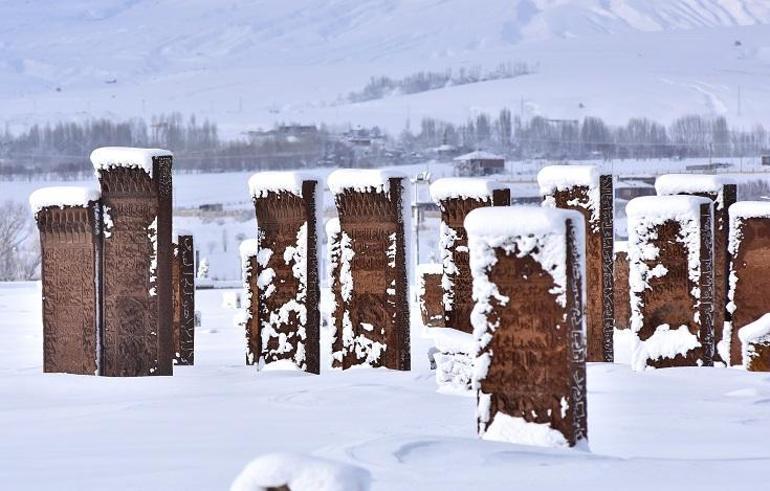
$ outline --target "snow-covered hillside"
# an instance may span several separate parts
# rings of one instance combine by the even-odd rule
[[[218,120],[230,134],[278,121],[347,122],[382,125],[398,132],[406,122],[428,114],[459,121],[481,110],[494,111],[505,105],[523,113],[565,118],[597,115],[616,122],[639,114],[667,121],[685,112],[725,114],[733,121],[750,123],[763,121],[770,99],[765,81],[770,69],[770,3],[765,0],[381,0],[226,0],[81,0],[77,2],[40,1],[0,3],[0,119],[18,125],[50,119],[109,115],[130,116],[172,111],[193,112]],[[333,104],[339,95],[361,88],[372,75],[404,76],[425,69],[440,70],[478,65],[488,69],[508,60],[526,62],[538,67],[536,74],[357,104]]]

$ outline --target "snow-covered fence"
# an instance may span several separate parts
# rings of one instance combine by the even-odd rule
[[[575,211],[523,206],[482,208],[472,211],[464,222],[468,233],[475,305],[472,314],[476,352],[473,381],[478,396],[477,417],[479,433],[486,439],[551,446],[574,446],[587,439],[584,297],[585,285],[585,237],[583,216]]]
[[[173,332],[174,362],[178,365],[194,365],[195,297],[195,286],[194,241],[192,235],[179,235],[174,246],[174,254],[172,259],[173,317]]]
[[[335,342],[332,355],[333,367],[346,369],[357,364],[401,370],[410,370],[410,323],[408,296],[408,270],[411,242],[406,235],[409,231],[409,201],[403,175],[379,170],[337,170],[327,178],[338,212],[340,229],[338,241],[330,241],[330,246],[338,248],[332,268],[337,277],[332,281],[336,303],[334,318]]]
[[[724,359],[729,352],[730,365],[747,365],[740,337],[746,326],[757,321],[770,311],[770,202],[759,202],[745,201],[733,204],[729,209],[729,251],[731,256],[727,310],[731,315],[731,322],[725,325],[724,341],[720,346]]]
[[[292,368],[320,374],[320,319],[319,306],[320,296],[318,251],[320,212],[324,204],[320,198],[321,186],[315,177],[298,172],[264,172],[253,175],[249,181],[249,189],[255,206],[257,221],[257,253],[256,257],[258,336],[261,341],[258,367]]]
[[[42,265],[43,368],[45,372],[58,372],[89,375],[99,374],[100,323],[98,270],[101,259],[101,204],[98,190],[78,187],[55,187],[37,190],[30,197],[30,203],[35,216],[40,234]]]
[[[488,206],[506,206],[510,204],[510,190],[503,184],[491,180],[474,178],[444,178],[436,181],[430,187],[431,197],[441,210],[441,219],[439,245],[443,269],[442,277],[443,303],[445,326],[465,332],[473,332],[469,316],[474,306],[471,296],[472,288],[472,279],[469,265],[467,235],[464,226],[464,221],[468,213],[476,208]]]
[[[657,178],[655,185],[657,194],[662,196],[667,195],[693,195],[707,198],[714,202],[714,301],[714,338],[715,346],[722,342],[724,323],[729,317],[726,312],[728,285],[729,254],[728,249],[729,220],[728,208],[737,201],[737,185],[735,179],[727,176],[680,174],[667,174]],[[719,350],[715,350],[714,355],[715,361],[728,361],[721,357]]]
[[[246,344],[246,365],[256,365],[260,359],[262,342],[259,336],[258,294],[257,271],[258,239],[247,239],[242,242],[239,248],[244,292],[244,303],[241,307],[242,311],[237,322],[244,329]]]
[[[538,174],[537,178],[541,193],[544,197],[543,205],[566,209],[573,209],[581,212],[585,220],[586,242],[587,298],[586,303],[587,325],[588,361],[613,361],[614,354],[613,339],[615,317],[614,312],[614,261],[613,252],[614,230],[614,188],[612,175],[600,175],[596,166],[572,165],[556,165],[544,167]]]
[[[99,179],[104,212],[103,313],[102,374],[109,376],[173,375],[172,295],[171,266],[172,244],[172,154],[164,150],[114,147],[96,149],[90,156]]]
[[[626,208],[628,218],[629,240],[628,244],[631,309],[631,327],[635,337],[631,366],[636,370],[677,366],[709,366],[713,364],[713,336],[714,292],[712,202],[708,198],[688,196],[648,196],[632,199]]]
[[[630,308],[629,285],[629,266],[627,248],[627,242],[623,241],[616,241],[614,248],[614,304],[615,328],[621,330],[630,329]]]
[[[443,269],[441,264],[433,263],[426,263],[417,266],[416,276],[417,298],[423,326],[430,328],[441,327],[445,326],[442,283]]]

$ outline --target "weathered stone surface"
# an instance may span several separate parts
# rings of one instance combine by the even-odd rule
[[[257,279],[257,239],[250,239],[243,242],[240,247],[243,281],[245,293],[244,298],[243,326],[245,331],[246,347],[246,365],[254,365],[258,363],[261,355],[262,346],[260,337],[259,322],[259,299]]]
[[[632,365],[637,371],[649,367],[661,368],[677,366],[709,366],[713,364],[714,271],[713,267],[712,204],[709,199],[687,196],[654,196],[633,199],[627,207],[629,228],[629,275],[633,280],[631,286],[632,329],[639,341],[633,354]]]
[[[180,235],[175,246],[176,252],[173,261],[174,314],[174,341],[175,361],[176,365],[194,365],[195,313],[195,276],[194,253],[194,243],[192,235]]]
[[[103,347],[103,374],[109,376],[171,375],[173,371],[172,294],[171,267],[171,203],[172,193],[171,174],[172,156],[153,156],[151,174],[138,167],[118,166],[102,169],[99,174],[107,227],[104,243],[103,296],[104,328]]]
[[[584,236],[582,215],[574,211],[543,208],[512,207],[480,209],[470,213],[465,223],[468,230],[474,288],[479,293],[473,313],[474,334],[480,350],[475,362],[474,386],[478,391],[478,429],[483,438],[530,444],[555,445],[575,445],[587,438],[587,415],[585,358],[586,350],[583,300]]]
[[[510,202],[510,190],[506,189],[489,190],[489,195],[463,196],[464,190],[460,189],[453,195],[436,200],[441,212],[441,225],[439,246],[441,250],[443,273],[442,282],[443,294],[444,326],[470,333],[473,329],[470,320],[470,314],[473,307],[472,292],[472,279],[469,266],[467,235],[463,224],[468,213],[480,207],[493,206],[507,206]],[[463,185],[463,180],[453,179],[459,187]],[[441,186],[442,179],[433,184]],[[468,179],[468,181],[478,181],[478,179]]]
[[[770,311],[770,253],[770,202],[738,202],[730,207],[730,251],[731,255],[729,300],[728,309],[731,313],[730,336],[725,331],[725,337],[730,340],[727,346],[731,365],[740,365],[744,363],[739,334],[744,327],[756,321]]]
[[[265,280],[264,287],[258,290],[258,305],[256,310],[258,318],[259,338],[261,342],[260,363],[267,365],[278,362],[290,362],[300,369],[316,374],[320,373],[320,317],[318,308],[320,295],[318,272],[316,217],[316,189],[319,183],[314,180],[305,180],[299,193],[288,190],[271,190],[254,197],[258,228],[258,258],[256,264],[256,276]],[[251,179],[261,178],[259,173]]]
[[[741,328],[739,332],[739,338],[741,343],[742,363],[745,369],[749,371],[758,371],[765,372],[770,371],[770,313],[763,315],[755,321]]]
[[[45,207],[36,214],[41,241],[41,256],[43,324],[43,371],[90,375],[98,374],[99,343],[98,292],[98,271],[101,253],[100,220],[100,204],[92,201],[87,206]]]
[[[614,266],[614,282],[615,286],[614,293],[614,302],[615,324],[616,328],[622,330],[630,328],[630,307],[629,284],[629,269],[628,256],[626,251],[618,251],[615,253]]]
[[[613,176],[595,174],[589,184],[577,179],[575,185],[548,186],[552,183],[544,182],[541,173],[538,177],[543,192],[545,204],[564,209],[578,210],[584,216],[586,235],[586,314],[588,353],[587,360],[594,362],[601,361],[612,362],[614,357],[613,337],[615,317],[614,310],[614,256],[613,252],[614,230],[614,199]],[[570,171],[577,166],[552,166],[556,169],[564,168],[564,184],[570,181]]]
[[[423,325],[430,328],[441,327],[445,325],[443,305],[443,297],[442,280],[443,272],[440,264],[420,264],[417,269],[417,281],[418,301]]]
[[[338,264],[332,268],[338,276],[333,283],[335,297],[341,306],[335,316],[335,347],[333,353],[333,367],[345,369],[358,365],[404,370],[410,370],[409,305],[407,295],[407,254],[405,234],[404,191],[403,178],[385,175],[376,171],[346,171],[334,172],[329,178],[330,186],[334,191],[340,226]],[[345,172],[341,177],[334,177],[339,172]]]

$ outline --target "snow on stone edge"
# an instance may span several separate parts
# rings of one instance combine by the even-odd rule
[[[537,179],[541,194],[548,195],[556,191],[563,191],[576,186],[585,186],[589,188],[598,187],[599,183],[599,170],[597,166],[591,165],[552,165],[544,167],[538,172]]]
[[[299,197],[303,197],[302,188],[304,181],[318,181],[317,187],[323,186],[318,176],[311,173],[298,171],[271,171],[255,173],[247,180],[251,198],[258,198],[264,197],[270,192],[278,193],[283,191],[293,194]]]
[[[94,150],[90,155],[90,159],[97,173],[103,170],[116,167],[137,168],[143,169],[149,176],[153,176],[153,159],[157,157],[173,156],[172,152],[162,149],[150,149],[130,147],[102,147]]]
[[[72,186],[55,186],[51,187],[46,187],[35,190],[29,197],[29,203],[32,210],[33,214],[37,214],[41,209],[48,207],[58,207],[62,208],[66,206],[77,207],[86,207],[90,201],[96,201],[100,199],[100,193],[99,189],[90,187]]]
[[[230,487],[230,491],[263,491],[269,488],[276,488],[282,486],[286,486],[293,491],[366,491],[370,489],[371,479],[370,473],[363,468],[316,457],[293,453],[275,453],[261,456],[255,459],[242,470]]]
[[[406,179],[406,175],[400,172],[390,170],[374,169],[339,169],[328,175],[327,182],[329,188],[333,194],[340,194],[345,190],[350,190],[360,192],[366,192],[373,188],[377,192],[381,192],[385,193],[389,192],[389,179],[394,178],[402,178]]]
[[[738,334],[742,347],[742,356],[744,368],[748,368],[753,357],[753,348],[751,344],[761,342],[766,343],[770,343],[770,313],[767,313],[755,321],[746,325],[739,330]]]
[[[494,191],[509,188],[504,184],[491,179],[451,177],[439,179],[430,185],[430,192],[432,200],[436,203],[444,200],[456,198],[463,199],[473,199],[481,201],[485,201],[490,200]]]
[[[736,184],[736,179],[727,176],[695,174],[667,174],[657,177],[655,183],[655,187],[657,195],[670,195],[700,193],[718,193],[722,191],[724,185],[729,184]]]

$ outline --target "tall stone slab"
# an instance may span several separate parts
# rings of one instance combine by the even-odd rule
[[[339,275],[334,284],[340,290],[334,293],[341,303],[340,312],[334,317],[339,329],[334,337],[341,340],[342,349],[332,352],[333,367],[345,369],[359,365],[409,371],[411,365],[410,346],[408,288],[408,272],[409,256],[406,236],[409,218],[407,190],[403,175],[377,170],[338,170],[329,175],[328,182],[334,197],[340,223],[338,264],[332,268]]]
[[[257,253],[258,304],[257,308],[259,335],[261,341],[260,366],[295,368],[316,374],[320,373],[320,315],[318,307],[320,298],[319,268],[317,252],[318,230],[317,208],[321,206],[319,181],[309,176],[296,172],[263,172],[250,177],[249,185],[257,216]]]
[[[616,329],[621,330],[625,330],[630,328],[630,320],[631,316],[629,288],[629,265],[627,247],[627,243],[615,241],[615,248],[614,271],[614,302],[615,324]]]
[[[262,348],[259,325],[259,292],[257,272],[258,268],[257,264],[258,244],[257,239],[249,239],[243,241],[240,245],[241,266],[244,291],[242,325],[245,333],[246,347],[246,365],[256,365],[260,359]]]
[[[729,252],[731,256],[728,297],[729,302],[727,308],[733,320],[725,326],[723,352],[728,352],[730,365],[741,365],[745,363],[740,336],[744,327],[756,322],[770,311],[770,202],[744,202],[734,203],[729,209]]]
[[[727,300],[730,257],[728,247],[729,221],[728,208],[737,201],[737,185],[735,179],[725,176],[681,174],[668,174],[657,178],[655,186],[658,195],[690,195],[708,198],[714,203],[714,299],[715,303],[714,318],[714,334],[715,346],[725,348],[729,342],[723,342],[723,331],[725,322],[729,320],[730,316],[726,309]],[[727,363],[729,353],[718,348],[714,353],[714,361]]]
[[[192,235],[179,235],[175,244],[172,268],[174,299],[174,362],[178,365],[194,365],[195,315],[195,287],[194,240]]]
[[[473,371],[473,383],[477,393],[477,420],[479,434],[486,439],[549,446],[575,446],[587,439],[586,356],[584,309],[585,235],[582,215],[576,211],[522,206],[474,209],[466,218],[465,225],[469,237],[470,261],[476,302],[472,316],[476,343],[479,348]]]
[[[443,269],[442,282],[444,318],[445,326],[465,332],[472,332],[470,314],[473,307],[472,292],[472,280],[469,266],[467,236],[464,226],[464,220],[468,213],[476,208],[488,206],[506,206],[510,204],[510,190],[501,183],[485,179],[463,178],[443,178],[433,183],[430,188],[432,199],[441,209],[441,221],[439,243]]]
[[[442,286],[443,268],[441,264],[434,263],[418,264],[416,273],[417,293],[417,297],[423,326],[430,328],[445,327],[444,304],[443,306],[444,294]]]
[[[172,375],[174,354],[173,346],[172,254],[171,224],[172,218],[172,154],[166,150],[113,147],[105,147],[94,151],[90,156],[98,175],[104,209],[103,297],[101,302],[104,318],[102,373],[107,376],[129,376]]]
[[[99,278],[99,268],[101,252],[101,209],[98,190],[72,187],[55,187],[37,190],[30,197],[30,203],[34,212],[40,234],[41,255],[43,343],[43,368],[46,373],[64,373],[94,375],[99,373],[100,343],[99,335],[100,317],[98,302],[100,285]]]
[[[601,361],[612,362],[614,357],[613,337],[614,331],[614,256],[613,252],[614,230],[614,192],[612,175],[600,175],[597,167],[580,165],[556,165],[543,168],[537,175],[541,193],[544,197],[543,206],[578,210],[583,216],[585,221],[586,239],[586,266],[587,298],[586,303],[587,325],[588,361]]]
[[[713,362],[714,343],[713,334],[714,301],[713,230],[712,201],[706,198],[687,196],[650,196],[632,199],[627,206],[629,238],[628,251],[630,272],[631,328],[636,338],[631,367],[638,370],[679,366],[711,366]]]

